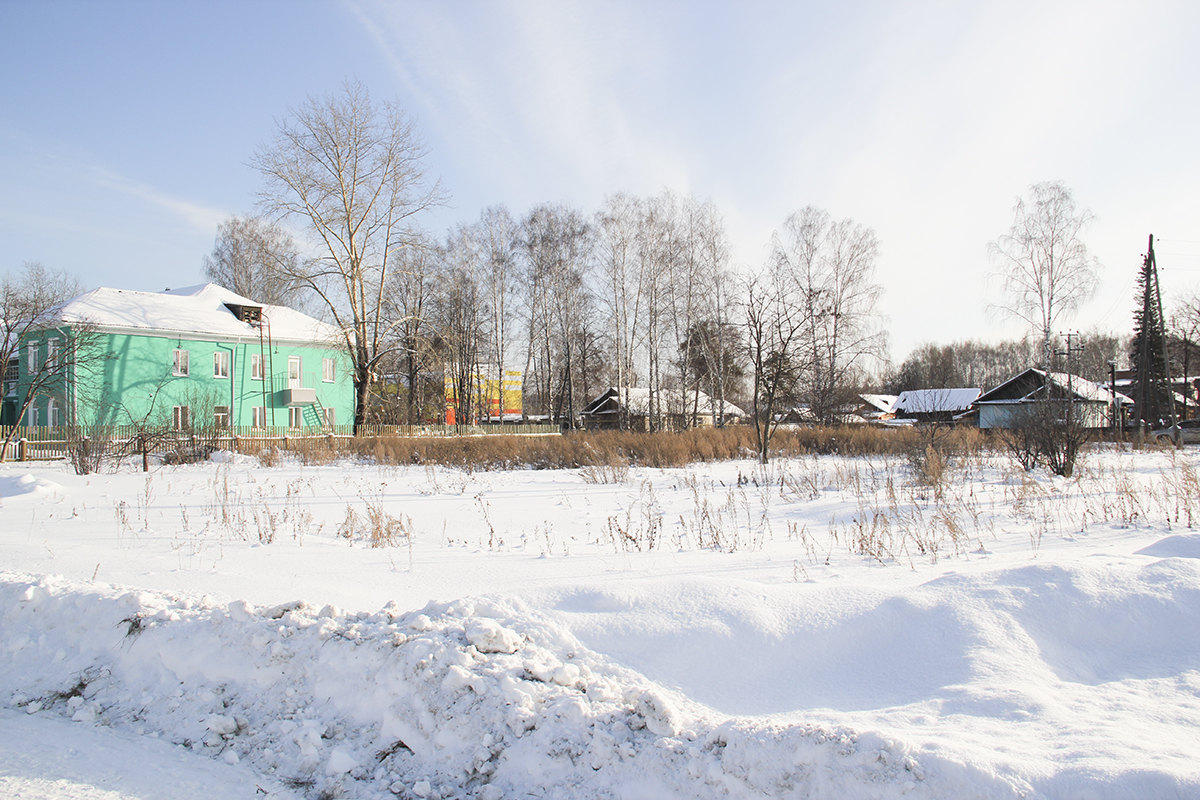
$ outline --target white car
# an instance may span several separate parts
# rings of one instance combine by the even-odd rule
[[[1200,419],[1179,421],[1178,425],[1182,444],[1200,444]],[[1174,428],[1168,427],[1153,430],[1151,434],[1155,442],[1161,444],[1174,444]]]

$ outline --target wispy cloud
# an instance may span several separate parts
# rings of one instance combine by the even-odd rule
[[[213,233],[219,224],[229,215],[228,211],[197,204],[171,195],[149,185],[132,180],[101,167],[91,166],[84,169],[95,184],[126,194],[173,213],[198,232]]]

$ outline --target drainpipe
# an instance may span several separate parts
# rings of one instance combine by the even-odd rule
[[[217,343],[216,350],[228,351],[230,356],[229,363],[230,396],[229,415],[229,419],[228,423],[231,433],[234,426],[233,422],[235,413],[234,406],[235,393],[234,389],[236,380],[235,363],[235,355],[234,346],[225,347]]]

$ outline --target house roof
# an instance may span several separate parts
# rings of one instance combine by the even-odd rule
[[[649,415],[650,405],[650,392],[648,388],[630,388],[618,390],[614,387],[608,389],[584,408],[580,414],[597,415],[614,414],[618,413],[620,400],[627,399],[629,413],[639,416]],[[685,405],[690,411],[696,398],[692,392],[688,392],[684,398],[677,389],[662,389],[657,392],[662,413],[672,413]],[[696,408],[699,414],[715,414],[716,403],[706,394],[700,391]],[[733,404],[726,401],[723,406],[725,416],[745,416],[743,410]]]
[[[981,390],[977,388],[946,388],[944,389],[927,389],[907,391],[900,394],[894,406],[896,413],[916,414],[929,413],[960,412],[966,410],[979,398]]]
[[[268,320],[272,339],[307,342],[320,341],[335,342],[340,335],[336,327],[289,308],[259,303],[217,285],[211,283],[156,293],[108,288],[99,288],[75,298],[60,306],[56,316],[65,323],[88,323],[104,330],[126,330],[234,338],[259,335],[257,327],[236,317],[226,304],[259,308]]]
[[[860,397],[864,402],[883,413],[888,414],[892,413],[899,397],[894,395],[874,394],[861,394]]]
[[[1066,373],[1048,372],[1034,368],[1029,368],[979,397],[977,402],[981,404],[1007,404],[1029,402],[1037,399],[1036,395],[1043,390],[1048,379],[1052,385],[1065,393],[1069,387],[1072,394],[1078,399],[1108,404],[1112,402],[1113,394],[1109,388],[1084,378]],[[1132,400],[1118,392],[1116,398],[1120,404],[1131,404]]]

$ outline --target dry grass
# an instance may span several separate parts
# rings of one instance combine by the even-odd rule
[[[351,505],[347,505],[345,518],[336,528],[337,535],[350,541],[366,540],[371,548],[394,547],[403,543],[411,543],[414,528],[411,518],[406,516],[397,517],[387,513],[379,502],[367,501],[365,515],[359,513]]]
[[[689,464],[755,457],[753,428],[736,424],[725,428],[700,428],[679,432],[642,433],[614,431],[572,432],[561,435],[525,435],[519,434],[451,437],[305,437],[282,441],[241,439],[238,452],[257,457],[265,466],[275,466],[291,458],[307,465],[329,464],[344,458],[360,459],[382,465],[448,466],[469,472],[516,469],[576,469],[585,471],[585,477],[598,483],[624,482],[628,467],[673,468]],[[915,429],[888,429],[862,425],[858,426],[780,428],[772,439],[770,458],[816,455],[908,455],[916,448],[925,453],[928,435]],[[939,443],[945,440],[955,457],[974,455],[990,447],[986,437],[975,429],[944,429],[937,433]]]
[[[465,470],[548,469],[580,469],[596,482],[620,481],[629,467],[673,468],[688,464],[754,457],[754,431],[746,425],[721,428],[699,428],[681,432],[640,433],[613,431],[567,433],[560,436],[502,436],[417,438],[391,437],[305,441],[304,449],[296,448],[305,463],[322,463],[340,457],[358,457],[383,465],[441,465]],[[911,429],[884,429],[865,426],[780,429],[772,439],[771,458],[810,455],[901,455],[911,452],[920,435]],[[985,438],[978,431],[954,429],[946,437],[957,455],[978,454],[985,446]]]

